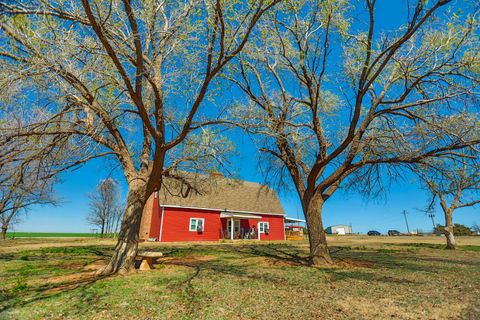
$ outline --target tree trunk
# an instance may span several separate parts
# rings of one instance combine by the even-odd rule
[[[106,225],[105,230],[105,238],[108,238],[109,236],[109,219],[108,214],[107,214],[105,225]]]
[[[115,239],[117,237],[118,229],[118,225],[120,220],[119,217],[116,216],[115,219],[115,224],[113,232],[113,238]]]
[[[444,210],[445,218],[445,224],[444,233],[446,238],[447,244],[447,249],[451,249],[452,250],[456,249],[456,243],[454,235],[454,231],[453,226],[454,226],[453,221],[453,211],[451,210],[446,210],[445,212]]]
[[[324,203],[320,196],[314,195],[304,206],[304,214],[306,218],[309,237],[310,251],[309,264],[315,266],[329,264],[334,264],[328,248],[325,231],[323,227],[322,216],[322,210]]]
[[[108,264],[101,272],[103,275],[107,275],[115,273],[126,273],[132,269],[134,265],[134,261],[138,248],[139,234],[140,224],[144,206],[147,199],[146,190],[146,186],[144,182],[137,182],[140,180],[137,180],[133,183],[129,184],[129,189],[125,211],[122,221],[118,238],[114,253]]]
[[[104,230],[105,222],[103,219],[102,222],[101,229],[100,238],[104,238]]]
[[[6,226],[2,226],[1,231],[1,238],[2,240],[6,240],[6,235],[8,227]]]

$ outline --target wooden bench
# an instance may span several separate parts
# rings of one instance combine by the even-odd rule
[[[137,253],[136,260],[140,260],[141,262],[139,268],[139,270],[149,270],[154,269],[154,264],[156,264],[158,259],[162,257],[164,255],[160,252],[155,252],[151,251],[153,252],[141,252]]]

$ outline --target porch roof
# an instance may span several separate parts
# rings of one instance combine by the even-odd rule
[[[229,212],[223,212],[220,214],[220,218],[231,218],[250,219],[261,219],[261,216],[256,215],[252,214],[243,213]]]
[[[300,222],[304,222],[302,223],[306,222],[305,220],[294,218],[286,217],[284,218],[286,223],[291,223]]]

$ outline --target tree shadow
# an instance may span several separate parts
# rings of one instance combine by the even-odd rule
[[[18,283],[16,287],[6,290],[0,291],[0,314],[4,313],[13,308],[25,306],[35,302],[59,296],[65,292],[81,288],[85,289],[100,280],[105,278],[105,276],[90,273],[85,275],[69,280],[56,283],[45,283],[33,286],[20,283]]]
[[[452,269],[453,267],[464,266],[469,266],[478,267],[480,264],[480,258],[476,261],[468,261],[464,259],[458,260],[449,259],[445,258],[437,257],[431,257],[419,256],[414,258],[417,260],[427,262],[432,262],[437,264],[439,263],[448,265],[452,265]]]
[[[8,261],[13,260],[15,259],[17,255],[13,253],[2,253],[4,254],[0,254],[0,260],[4,260]]]
[[[424,282],[386,275],[381,275],[374,271],[369,271],[362,268],[350,267],[348,270],[343,268],[314,268],[308,267],[308,260],[303,250],[295,250],[295,247],[283,249],[278,247],[265,245],[259,246],[252,245],[234,249],[235,253],[240,254],[237,261],[244,257],[259,257],[271,259],[275,259],[282,262],[288,262],[285,269],[270,268],[258,268],[258,265],[252,264],[242,264],[228,263],[228,260],[221,259],[205,260],[196,259],[193,257],[180,257],[162,261],[161,265],[179,266],[193,269],[193,272],[187,279],[171,283],[166,287],[172,290],[183,290],[190,305],[199,300],[198,291],[194,285],[193,280],[202,276],[223,276],[234,277],[237,281],[244,282],[264,282],[267,284],[273,284],[277,286],[292,286],[303,285],[305,278],[291,278],[287,275],[302,272],[299,268],[304,268],[309,270],[313,270],[313,274],[309,272],[308,275],[321,279],[323,283],[333,283],[337,281],[347,280],[351,279],[365,281],[401,285],[409,284],[418,285]],[[226,252],[230,252],[233,248],[222,248]],[[317,271],[319,276],[314,276]],[[193,306],[191,312],[195,312]]]
[[[406,272],[421,272],[431,274],[438,274],[442,272],[447,271],[462,265],[476,266],[476,263],[463,260],[459,261],[451,259],[424,256],[418,253],[404,252],[401,251],[392,253],[375,250],[361,251],[350,250],[343,252],[342,256],[373,262],[371,267],[379,269],[400,269]],[[421,262],[431,262],[431,264],[426,264]],[[433,263],[435,267],[431,267]]]
[[[298,247],[284,244],[280,245],[272,244],[248,245],[242,246],[235,248],[229,248],[230,251],[241,254],[247,256],[261,257],[291,265],[300,266],[308,266],[308,255],[306,255],[304,250],[299,249]]]
[[[195,285],[195,280],[212,273],[215,275],[233,277],[240,281],[271,283],[280,286],[302,286],[309,281],[306,277],[314,277],[318,282],[329,283],[352,279],[356,280],[399,285],[406,284],[421,284],[420,280],[411,280],[401,276],[385,274],[385,270],[401,268],[404,272],[425,272],[435,274],[459,263],[474,265],[474,262],[459,261],[438,257],[422,256],[415,252],[383,252],[376,250],[355,250],[344,247],[331,247],[332,256],[337,263],[335,267],[308,267],[308,249],[296,244],[256,244],[238,245],[197,245],[181,247],[156,247],[151,251],[162,251],[167,259],[161,259],[159,264],[186,267],[191,269],[186,278],[170,280],[163,282],[169,290],[181,292],[192,315],[204,294],[200,288]],[[75,277],[56,283],[45,283],[34,285],[19,284],[11,289],[0,289],[0,314],[13,308],[23,306],[42,300],[59,296],[65,292],[73,290],[86,290],[98,281],[106,277],[81,272],[79,267],[78,272],[84,276]],[[90,248],[87,256],[103,260],[110,255],[102,248]],[[9,260],[22,258],[21,253],[16,254],[9,253],[0,255],[0,259]],[[72,250],[60,250],[67,261],[68,255],[79,253]],[[353,261],[370,261],[370,265],[341,263]],[[39,255],[39,259],[49,259],[49,255]],[[431,262],[436,265],[435,268],[422,262]],[[101,293],[109,294],[107,290]],[[248,258],[262,258],[257,260]],[[256,263],[262,263],[261,267]],[[205,260],[208,255],[212,256]]]
[[[89,256],[93,255],[97,257],[106,258],[110,258],[112,249],[108,247],[75,246],[71,246],[69,247],[60,247],[44,248],[37,250],[23,250],[21,251],[4,253],[0,254],[0,260],[4,260],[8,261],[15,260],[31,261],[42,260],[49,260],[56,257],[68,254],[72,254],[76,256]]]

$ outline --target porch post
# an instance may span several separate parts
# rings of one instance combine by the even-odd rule
[[[230,221],[231,222],[230,229],[230,236],[231,240],[234,240],[234,235],[233,237],[234,229],[234,223],[233,216]]]

